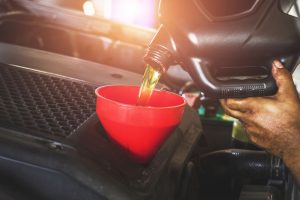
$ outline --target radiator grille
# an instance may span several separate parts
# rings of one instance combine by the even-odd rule
[[[8,65],[0,64],[0,126],[26,132],[33,134],[43,134],[52,135],[60,137],[66,137],[73,133],[88,117],[92,115],[95,109],[95,102],[94,87],[90,85],[83,83],[25,69]]]

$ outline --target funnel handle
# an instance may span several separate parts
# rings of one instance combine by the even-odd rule
[[[274,95],[277,90],[277,86],[275,81],[272,76],[268,76],[267,78],[259,80],[254,79],[240,80],[234,80],[222,81],[218,80],[212,76],[209,70],[209,65],[204,64],[200,62],[201,61],[197,60],[193,60],[194,70],[194,81],[196,77],[198,86],[200,86],[205,95],[212,98],[222,99],[225,98],[240,98],[262,96],[267,96]]]

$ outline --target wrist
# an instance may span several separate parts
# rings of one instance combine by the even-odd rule
[[[284,163],[291,173],[295,179],[298,185],[300,186],[300,152],[299,152],[292,154],[283,156],[282,158]]]
[[[282,156],[282,158],[285,164],[288,168],[292,168],[300,166],[300,149],[292,152],[285,152]]]

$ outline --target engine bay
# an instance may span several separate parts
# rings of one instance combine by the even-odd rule
[[[143,165],[133,162],[126,152],[110,140],[95,113],[95,90],[98,86],[118,84],[140,85],[145,67],[143,56],[148,43],[155,33],[154,30],[130,26],[93,17],[88,17],[79,12],[67,10],[33,1],[13,0],[15,1],[0,1],[0,144],[0,200],[59,199],[79,199],[94,200],[103,199],[188,200],[200,199],[209,200],[219,199],[238,200],[282,200],[297,199],[297,188],[290,173],[281,160],[246,141],[232,137],[237,122],[231,119],[217,117],[218,113],[222,115],[218,101],[205,98],[201,99],[201,110],[186,106],[182,122],[166,141],[155,156],[148,164]],[[194,90],[190,77],[180,68],[175,74],[170,73],[163,76],[158,87],[180,94]]]

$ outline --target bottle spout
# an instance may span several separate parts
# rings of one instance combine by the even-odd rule
[[[168,68],[168,67],[174,63],[174,59],[173,55],[174,49],[172,45],[172,39],[168,33],[163,25],[161,25],[156,34],[153,38],[149,45],[145,55],[144,57],[144,61],[148,64],[157,69],[163,72],[165,72]]]

